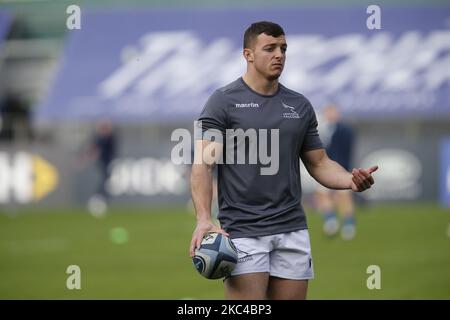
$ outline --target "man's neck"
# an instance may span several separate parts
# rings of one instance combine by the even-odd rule
[[[274,80],[269,80],[261,77],[257,77],[248,72],[242,77],[245,83],[254,91],[263,95],[272,95],[276,93],[278,89],[278,79]]]

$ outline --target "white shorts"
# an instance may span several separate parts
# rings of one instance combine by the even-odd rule
[[[248,238],[237,238],[232,240],[238,251],[238,262],[234,270],[232,271],[231,276],[249,273],[267,272],[272,276],[288,279],[301,280],[314,278],[314,274],[311,253],[310,239],[308,229],[272,235]]]

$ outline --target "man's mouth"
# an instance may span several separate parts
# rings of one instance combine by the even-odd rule
[[[284,66],[280,63],[276,63],[271,65],[274,67],[277,68],[281,68]]]

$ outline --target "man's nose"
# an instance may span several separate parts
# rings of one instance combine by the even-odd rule
[[[276,48],[275,51],[275,58],[277,58],[281,59],[283,57],[283,53],[281,48]]]

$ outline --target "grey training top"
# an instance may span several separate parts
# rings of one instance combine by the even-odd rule
[[[254,237],[307,229],[307,224],[305,214],[301,204],[301,189],[299,163],[299,158],[303,152],[323,147],[317,131],[317,122],[314,110],[309,101],[302,95],[286,88],[280,84],[276,93],[272,95],[262,95],[253,90],[240,78],[226,86],[215,91],[208,100],[198,120],[201,124],[204,139],[211,140],[219,139],[223,141],[223,164],[218,164],[218,182],[219,218],[222,227],[229,233],[231,238]],[[239,143],[239,139],[232,139],[228,129],[241,129],[248,134],[246,138]],[[276,129],[279,129],[279,158],[273,145],[276,141]],[[245,145],[245,164],[239,163],[239,151]],[[265,141],[269,142],[266,151],[260,145]],[[250,131],[257,132],[256,140]],[[277,169],[276,161],[279,161],[278,170]]]

